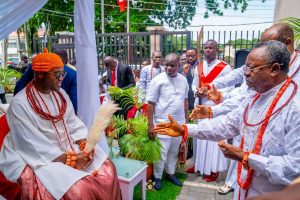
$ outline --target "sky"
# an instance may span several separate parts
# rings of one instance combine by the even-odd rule
[[[205,5],[205,0],[198,0],[198,6],[196,10],[196,13],[189,27],[180,30],[194,31],[192,35],[194,40],[197,40],[198,33],[195,34],[195,31],[200,31],[202,24],[204,32],[203,37],[203,41],[210,39],[214,39],[219,42],[224,41],[232,40],[242,38],[246,39],[259,38],[260,33],[272,25],[274,15],[275,3],[276,0],[266,0],[263,4],[261,0],[248,0],[248,5],[247,9],[243,14],[240,9],[236,11],[232,8],[227,9],[223,9],[223,16],[215,15],[211,13],[209,14],[209,18],[204,18],[204,14],[206,10]],[[167,26],[166,29],[170,31],[174,31],[175,30]],[[218,0],[223,8],[223,4],[224,5],[222,0]],[[212,36],[213,32],[215,32],[215,37]],[[229,33],[231,30],[231,34]]]
[[[217,16],[210,13],[210,17],[206,19],[203,17],[206,10],[205,7],[205,0],[198,0],[198,6],[196,10],[196,13],[189,28],[188,26],[185,30],[194,31],[200,30],[201,26],[198,25],[204,25],[204,31],[225,31],[234,30],[241,31],[239,30],[247,31],[245,30],[251,31],[255,30],[256,31],[261,30],[261,31],[272,25],[273,18],[274,14],[275,2],[277,0],[266,0],[263,4],[261,0],[248,0],[248,5],[247,10],[243,13],[239,10],[234,12],[233,8],[223,9],[223,16]],[[248,25],[230,26],[215,26],[217,25],[228,25],[241,24],[258,23],[262,22],[269,22],[271,23],[257,24]],[[219,1],[223,7],[223,1],[219,0]],[[168,28],[169,31],[173,29]],[[214,26],[208,26],[213,24]]]

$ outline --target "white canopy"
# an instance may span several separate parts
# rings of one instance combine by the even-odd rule
[[[94,0],[75,0],[74,26],[75,28],[75,39],[77,70],[77,79],[78,113],[79,118],[84,122],[87,127],[90,127],[93,121],[94,117],[100,106],[98,82],[97,77],[98,73],[97,60],[95,35],[94,24]],[[4,39],[10,33],[14,31],[23,24],[46,4],[48,0],[0,0],[0,40]],[[105,136],[104,138],[103,136],[101,146],[107,154],[109,150]]]

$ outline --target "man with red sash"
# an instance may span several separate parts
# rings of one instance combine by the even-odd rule
[[[200,99],[202,105],[207,105],[211,106],[216,105],[217,101],[211,101],[205,92],[201,92],[201,86],[208,85],[216,79],[221,77],[231,72],[231,67],[226,63],[217,59],[217,42],[213,40],[208,40],[204,45],[204,52],[205,60],[199,63],[196,69],[192,87],[196,97]],[[212,141],[202,140],[197,139],[194,143],[195,153],[194,157],[195,163],[195,167],[194,172],[199,171],[201,174],[206,176],[205,179],[208,182],[214,181],[218,178],[218,173],[226,170],[228,165],[227,160],[223,155],[219,148],[217,143]],[[224,92],[228,92],[233,88],[231,87],[221,90]],[[195,105],[199,102],[196,98]]]
[[[237,179],[239,187],[235,192],[235,199],[244,199],[254,197],[269,192],[281,190],[300,175],[300,107],[298,87],[297,83],[288,76],[290,58],[290,54],[285,44],[278,41],[271,40],[259,44],[251,51],[246,60],[244,70],[244,74],[248,87],[254,90],[254,94],[248,97],[235,109],[228,114],[220,116],[209,121],[205,120],[200,121],[197,125],[187,125],[187,131],[185,126],[180,126],[170,117],[170,122],[158,124],[154,130],[159,133],[165,133],[171,136],[177,136],[186,133],[193,137],[215,141],[219,141],[241,135],[241,142],[239,147],[232,146],[223,142],[219,142],[219,146],[226,157],[238,161]]]

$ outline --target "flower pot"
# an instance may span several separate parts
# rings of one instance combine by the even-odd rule
[[[147,171],[147,180],[152,179],[153,173],[153,165],[152,164],[148,164]]]

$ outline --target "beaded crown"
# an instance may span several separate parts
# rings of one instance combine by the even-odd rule
[[[33,58],[32,63],[32,68],[34,71],[43,72],[47,72],[54,68],[59,68],[64,66],[64,65],[61,59],[57,54],[48,52],[47,48],[44,48],[44,53],[39,54]]]

